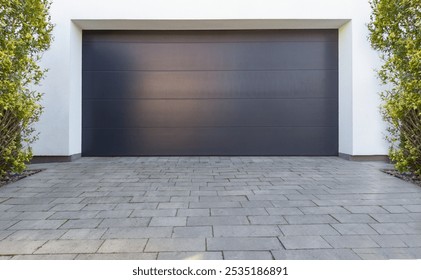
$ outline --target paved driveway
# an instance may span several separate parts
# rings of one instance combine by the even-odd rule
[[[35,165],[31,168],[47,168],[43,172],[0,189],[0,259],[11,259],[225,259],[358,259],[421,258],[421,188],[392,177],[379,171],[386,164],[352,162],[332,157],[150,157],[146,158],[84,158],[72,163]]]

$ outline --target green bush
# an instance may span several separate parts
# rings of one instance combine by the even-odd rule
[[[42,53],[49,48],[52,38],[51,34],[53,26],[50,21],[49,11],[51,3],[47,0],[0,0],[0,177],[12,172],[20,172],[25,169],[25,165],[32,157],[30,145],[38,137],[34,133],[33,124],[38,121],[43,108],[39,103],[42,95],[35,89],[46,73],[38,64]]]
[[[389,156],[400,172],[409,171],[421,177],[421,0],[371,0],[372,14],[368,26],[370,33],[369,39],[373,48],[380,52],[384,63],[378,73],[381,81],[390,88],[381,94],[383,102],[382,111],[383,117],[389,125],[389,134],[387,138],[391,143]]]

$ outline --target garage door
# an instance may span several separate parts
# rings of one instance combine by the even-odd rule
[[[82,152],[84,156],[227,155],[338,155],[338,48],[337,30],[245,30],[239,31],[85,31],[83,35],[83,53]]]

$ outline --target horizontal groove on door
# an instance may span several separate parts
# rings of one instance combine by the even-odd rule
[[[279,72],[223,72],[219,71],[209,72],[188,72],[172,73],[167,71],[158,73],[154,72],[83,72],[83,98],[117,98],[121,99],[128,98],[222,98],[283,98],[337,98],[337,71],[327,70],[305,70],[307,71]]]

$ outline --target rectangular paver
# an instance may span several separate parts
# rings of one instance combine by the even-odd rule
[[[155,252],[176,251],[205,251],[206,245],[205,238],[150,238],[145,248],[145,252]]]
[[[283,245],[286,249],[317,249],[332,248],[322,237],[318,236],[282,236],[279,238]]]
[[[360,248],[371,248],[380,247],[379,245],[368,236],[358,235],[350,235],[346,236],[324,236],[324,239],[334,248],[353,248],[351,249]]]
[[[158,255],[158,260],[221,260],[223,259],[222,252],[160,252]]]
[[[143,248],[144,249],[147,242],[147,239],[113,239],[109,240],[105,240],[105,241],[101,246],[98,251],[98,253],[124,253],[143,252]]]
[[[234,251],[244,250],[246,248],[251,251],[274,250],[284,249],[283,248],[280,242],[277,238],[273,237],[256,237],[252,238],[240,237],[231,237],[227,238],[226,237],[222,238],[207,238],[207,249],[213,251],[213,250]]]
[[[132,239],[146,238],[171,237],[173,229],[172,227],[123,227],[121,228],[111,228],[103,235],[102,239],[123,239],[127,238]]]
[[[338,231],[334,229],[331,225],[327,224],[312,224],[308,225],[283,225],[279,226],[282,232],[285,236],[309,236],[320,235],[318,236],[325,235],[340,235]]]
[[[20,240],[16,241],[2,240],[4,241],[0,241],[0,255],[6,255],[27,254],[31,254],[44,244],[47,241],[32,241]]]
[[[175,238],[181,238],[200,237],[212,237],[213,235],[211,226],[189,226],[187,227],[174,227],[172,237]]]
[[[187,220],[187,226],[191,226],[222,225],[234,225],[249,224],[249,222],[246,216],[231,216],[228,218],[225,216],[214,216],[212,217],[188,217]]]
[[[217,237],[254,237],[259,236],[264,237],[277,236],[281,234],[280,230],[277,226],[269,225],[248,225],[240,226],[231,225],[227,226],[213,226],[214,236]]]
[[[70,253],[68,254],[77,253],[95,253],[104,241],[102,240],[51,240],[46,243],[34,253],[36,254],[57,254]]]

